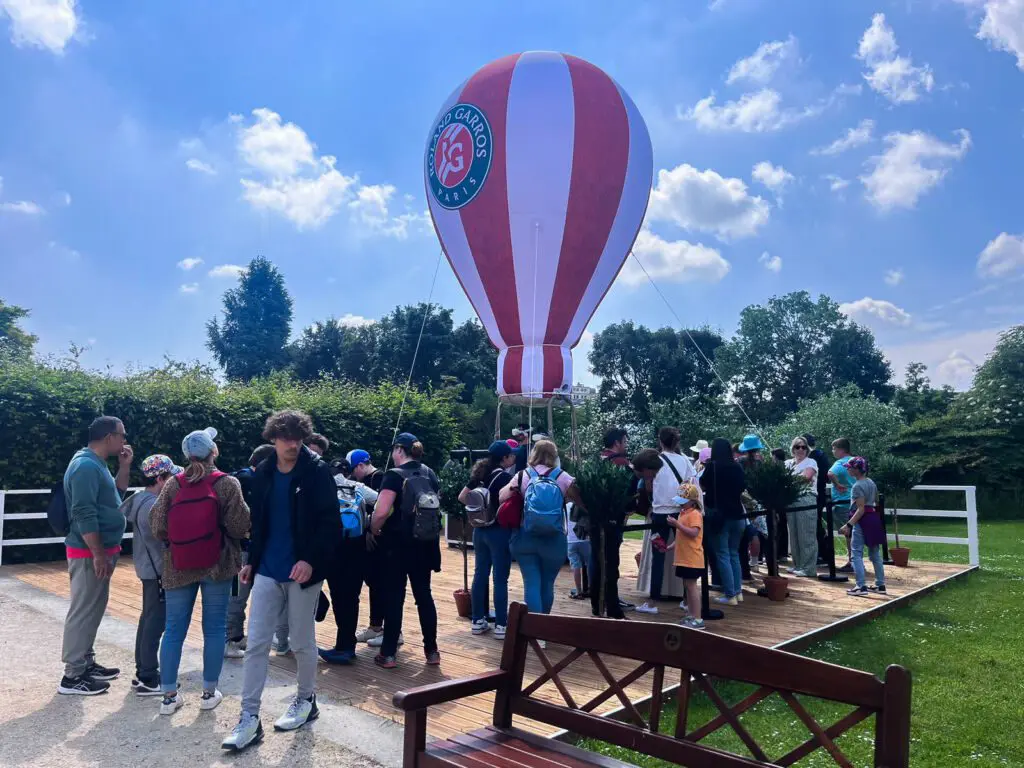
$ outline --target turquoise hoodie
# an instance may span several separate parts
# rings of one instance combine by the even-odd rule
[[[97,533],[101,534],[104,550],[120,546],[126,527],[125,516],[119,509],[122,500],[112,476],[105,462],[89,448],[83,448],[76,452],[69,464],[64,476],[64,489],[70,524],[70,531],[65,541],[66,547],[88,549],[81,534]]]

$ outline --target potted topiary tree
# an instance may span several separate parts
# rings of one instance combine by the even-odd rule
[[[788,578],[779,576],[776,555],[776,515],[782,514],[804,494],[808,483],[805,478],[793,475],[785,465],[775,461],[768,460],[754,464],[746,469],[746,480],[748,493],[766,510],[769,534],[768,551],[768,574],[764,580],[765,585],[764,590],[758,592],[774,601],[783,601],[788,594]]]
[[[460,547],[463,558],[463,588],[455,590],[453,594],[459,617],[470,618],[472,614],[472,603],[468,580],[468,545],[467,536],[468,520],[463,507],[458,501],[459,494],[469,481],[469,469],[465,463],[451,462],[443,468],[440,474],[442,509],[446,515],[459,521]]]
[[[610,462],[596,459],[588,459],[570,467],[566,461],[567,470],[575,477],[582,501],[586,508],[585,512],[574,510],[570,525],[579,523],[586,534],[591,537],[602,575],[606,572],[606,566],[603,546],[598,546],[599,538],[595,534],[599,526],[610,519],[623,516],[633,503],[630,487],[633,476],[631,472]],[[603,614],[605,607],[605,578],[600,578],[600,584],[591,583],[591,589],[599,589],[599,611]]]
[[[920,482],[921,472],[917,467],[906,460],[892,455],[883,455],[870,469],[870,475],[875,481],[880,491],[885,494],[891,505],[896,546],[889,549],[889,554],[894,564],[899,567],[907,567],[911,550],[900,546],[898,527],[898,504]]]

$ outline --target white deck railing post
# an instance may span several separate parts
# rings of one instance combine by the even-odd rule
[[[980,559],[977,517],[976,490],[976,486],[969,486],[965,489],[966,501],[966,512],[968,532],[968,536],[969,564],[973,566],[980,566]]]
[[[6,494],[4,490],[0,489],[0,565],[2,565],[3,546],[4,528],[5,504],[5,500]]]

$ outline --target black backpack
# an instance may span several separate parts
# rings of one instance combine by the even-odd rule
[[[48,523],[57,536],[67,536],[70,532],[70,519],[62,480],[54,485],[51,489],[51,495],[46,514]]]
[[[401,509],[402,519],[405,530],[411,534],[414,541],[438,541],[441,531],[441,515],[439,493],[435,490],[431,471],[422,466],[416,469],[409,470],[399,467],[395,469],[403,478]]]

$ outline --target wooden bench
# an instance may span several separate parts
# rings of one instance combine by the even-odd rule
[[[499,670],[396,693],[393,704],[405,712],[404,768],[428,768],[432,766],[581,768],[585,766],[622,767],[625,763],[513,727],[513,716],[527,718],[676,764],[696,768],[731,766],[790,766],[820,748],[842,766],[853,766],[836,744],[837,737],[874,714],[874,766],[905,768],[909,765],[911,678],[906,668],[889,666],[884,682],[871,674],[674,625],[532,614],[520,603],[512,604]],[[771,760],[738,717],[776,693],[810,732],[810,738],[787,753]],[[426,726],[429,707],[488,692],[495,692],[492,727],[427,743]],[[572,664],[586,656],[610,686],[601,694],[579,704],[560,675]],[[852,706],[853,710],[831,725],[821,725],[796,696],[818,698]],[[750,752],[748,758],[699,743],[724,726],[729,725]],[[704,692],[720,714],[694,729],[688,722],[691,692]],[[752,693],[730,706],[715,689],[715,680],[733,680],[758,686]],[[642,711],[628,699],[624,689],[651,673],[651,696]],[[678,704],[673,733],[659,733],[659,722],[665,699],[670,696]],[[632,672],[617,680],[609,670],[601,654],[639,662]],[[527,652],[535,653],[545,672],[524,686]],[[593,711],[614,697],[623,709],[616,719],[596,715]],[[534,696],[549,681],[563,698],[557,705]],[[665,694],[666,670],[679,670],[679,686]]]

